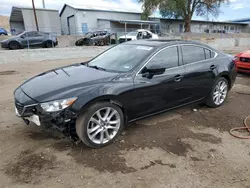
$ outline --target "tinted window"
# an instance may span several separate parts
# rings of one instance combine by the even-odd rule
[[[95,66],[106,69],[107,71],[111,71],[126,72],[132,69],[136,66],[140,64],[143,58],[147,57],[148,53],[149,55],[153,49],[153,47],[147,46],[142,46],[134,45],[125,44],[121,45],[118,45],[108,50],[94,59],[89,62],[88,65],[91,66]]]
[[[214,58],[215,56],[215,52],[211,51],[211,57]]]
[[[211,51],[207,49],[203,49],[205,50],[205,54],[206,58],[207,59],[211,58]]]
[[[201,47],[188,45],[189,46],[182,46],[183,60],[185,64],[187,64],[200,61],[205,60],[205,57],[204,48]]]
[[[178,61],[179,63],[178,56],[178,51],[177,47],[170,47],[172,48],[168,48],[161,51],[155,56],[154,57],[146,66],[147,68],[151,68],[152,67],[157,66],[157,68],[167,68],[165,69],[176,67],[178,66]]]
[[[31,32],[29,32],[27,33],[28,37],[35,37],[42,36],[39,32],[33,31]]]

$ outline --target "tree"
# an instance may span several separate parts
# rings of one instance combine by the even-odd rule
[[[159,9],[160,13],[163,17],[172,18],[178,19],[179,18],[183,19],[185,24],[184,26],[185,28],[185,32],[189,32],[191,31],[190,26],[191,28],[191,20],[194,13],[198,16],[203,16],[209,14],[214,16],[218,16],[220,7],[222,3],[225,3],[230,1],[228,0],[140,0],[138,1],[142,3],[143,11],[142,18],[147,19],[149,15],[151,15],[154,10]]]

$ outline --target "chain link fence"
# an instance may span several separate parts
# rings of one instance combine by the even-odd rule
[[[233,43],[235,43],[235,46],[238,46],[238,39],[247,38],[249,41],[250,35],[249,33],[222,33],[224,32],[216,33],[197,32],[185,33],[181,33],[176,30],[171,30],[168,28],[161,28],[157,27],[137,25],[139,26],[135,27],[137,26],[120,27],[106,28],[108,27],[90,28],[86,29],[88,30],[83,30],[83,28],[68,28],[70,27],[60,29],[44,27],[39,28],[41,33],[46,34],[47,37],[43,38],[43,36],[32,36],[26,35],[28,36],[21,37],[22,33],[16,31],[24,31],[20,28],[14,29],[12,28],[11,32],[13,36],[18,36],[22,44],[25,48],[32,48],[37,46],[46,47],[52,47],[52,48],[57,46],[57,39],[60,47],[75,46],[77,40],[87,37],[87,33],[99,31],[106,31],[111,34],[109,39],[110,41],[102,45],[106,45],[118,43],[118,38],[124,36],[128,36],[130,32],[140,29],[146,29],[159,36],[159,39],[174,39],[195,40],[200,41],[206,43],[208,43],[217,39],[232,39]],[[0,40],[6,39],[1,37],[0,36]],[[239,44],[242,45],[242,39]],[[26,30],[31,30],[31,27]],[[8,39],[12,36],[7,36]]]

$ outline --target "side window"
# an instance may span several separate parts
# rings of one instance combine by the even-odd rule
[[[212,58],[211,57],[211,51],[207,49],[204,48],[205,54],[206,59]]]
[[[179,63],[178,52],[178,48],[176,47],[173,47],[165,49],[160,52],[155,56],[151,60],[146,66],[146,67],[150,69],[151,68],[157,67],[158,68],[163,68],[167,69],[170,68],[177,67]]]
[[[27,35],[29,37],[36,37],[41,35],[37,32],[35,31],[34,31],[30,32],[28,32]]]
[[[142,39],[142,32],[138,32],[137,37],[137,39]]]
[[[188,64],[200,61],[205,60],[205,57],[204,48],[196,46],[188,45],[184,46],[182,46],[182,48],[183,60],[185,64]]]
[[[214,58],[215,56],[215,52],[213,51],[211,51],[211,58]]]

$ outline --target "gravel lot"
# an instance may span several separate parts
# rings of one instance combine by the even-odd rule
[[[174,188],[204,188],[211,187],[226,188],[230,187],[245,188],[250,188],[250,172],[249,168],[250,160],[250,141],[237,139],[229,135],[228,130],[232,127],[242,126],[243,120],[250,112],[250,75],[239,75],[235,86],[231,92],[224,106],[217,109],[213,109],[200,105],[193,105],[185,107],[163,114],[142,120],[130,125],[113,145],[97,150],[89,149],[80,144],[76,146],[60,134],[39,128],[33,124],[27,127],[21,119],[15,117],[13,101],[13,90],[21,83],[30,77],[46,70],[60,66],[83,61],[94,55],[97,51],[88,51],[82,50],[82,55],[71,56],[67,57],[68,49],[64,48],[65,55],[61,54],[62,60],[50,60],[44,61],[47,57],[34,59],[36,54],[29,52],[30,57],[21,58],[18,51],[12,52],[13,60],[1,52],[0,58],[8,57],[8,63],[0,64],[0,144],[0,188],[49,188],[104,187],[115,188],[120,187],[145,188],[150,187],[159,188],[163,187]],[[22,59],[19,63],[15,61],[18,57]],[[193,112],[192,108],[198,108],[197,112]],[[49,51],[51,55],[56,51]]]

